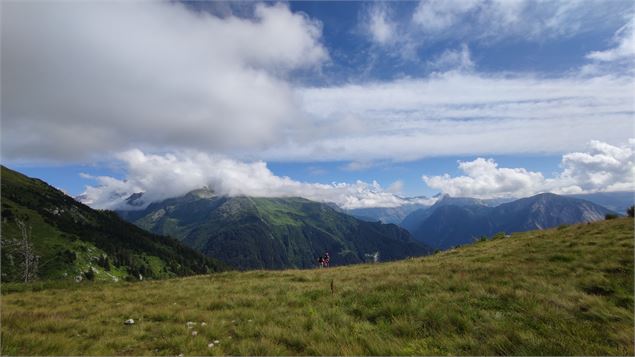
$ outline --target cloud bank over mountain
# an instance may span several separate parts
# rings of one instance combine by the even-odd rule
[[[287,177],[276,176],[267,167],[265,161],[242,162],[219,156],[210,155],[200,152],[184,152],[160,155],[146,154],[139,150],[132,150],[118,154],[118,158],[126,165],[126,177],[122,180],[106,176],[92,177],[84,175],[97,181],[98,186],[89,186],[81,196],[83,202],[95,208],[113,209],[144,208],[126,206],[126,199],[132,194],[142,192],[145,205],[169,198],[183,195],[190,191],[206,187],[221,195],[233,196],[274,197],[288,197],[295,196],[323,202],[333,202],[346,209],[365,207],[394,207],[415,201],[403,199],[392,193],[400,188],[398,182],[385,191],[377,182],[368,183],[360,181],[353,183],[337,183],[327,184],[300,182]],[[425,199],[417,199],[418,203],[434,203]]]
[[[225,157],[190,151],[159,155],[145,153],[139,150],[131,150],[117,155],[126,168],[126,175],[123,180],[107,176],[87,177],[97,181],[98,185],[87,187],[81,200],[95,208],[120,209],[142,208],[153,202],[183,195],[190,191],[206,187],[220,195],[264,197],[301,197],[322,202],[332,202],[346,209],[373,207],[395,207],[410,203],[432,204],[436,199],[403,199],[396,194],[402,189],[403,183],[398,180],[385,189],[376,182],[333,183],[329,184],[302,182],[273,174],[264,161],[242,162]],[[635,186],[635,140],[631,139],[629,143],[618,147],[597,141],[590,142],[588,152],[576,152],[565,154],[562,159],[562,171],[551,179],[540,172],[534,172],[521,168],[500,168],[494,160],[482,158],[467,162],[459,162],[459,167],[465,176],[422,176],[423,181],[430,187],[455,197],[498,198],[520,198],[543,192],[567,194],[632,190]],[[126,200],[131,194],[143,192],[143,207],[126,206]]]
[[[478,158],[468,162],[459,162],[459,169],[466,175],[454,177],[449,175],[437,176],[422,176],[423,181],[430,187],[453,196],[484,198],[492,198],[523,197],[543,192],[549,192],[565,194],[619,191],[630,191],[635,189],[635,139],[630,139],[628,143],[621,146],[614,146],[598,141],[590,141],[588,152],[576,152],[565,154],[562,158],[561,165],[562,171],[553,178],[546,178],[542,173],[529,171],[523,168],[499,168],[497,163],[491,159]]]

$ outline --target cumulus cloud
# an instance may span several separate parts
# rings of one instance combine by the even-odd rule
[[[339,183],[325,184],[300,182],[287,177],[276,176],[267,167],[265,161],[241,162],[224,157],[191,151],[160,155],[146,154],[139,150],[129,150],[118,155],[118,159],[122,161],[126,168],[126,179],[118,179],[107,176],[83,176],[96,180],[99,185],[87,186],[85,191],[80,197],[83,202],[95,208],[110,209],[135,209],[142,208],[153,202],[173,197],[177,197],[195,189],[206,187],[220,195],[235,196],[243,195],[255,197],[284,197],[297,196],[321,202],[333,202],[346,209],[369,207],[396,207],[409,202],[384,189],[376,182],[368,183],[360,181],[353,183]],[[131,194],[143,192],[143,206],[133,207],[125,204]],[[391,191],[399,187],[399,183],[391,185]]]
[[[289,71],[316,68],[329,58],[327,51],[321,43],[321,24],[299,13],[292,13],[286,5],[255,4],[252,19],[230,15],[221,18],[204,12],[197,12],[177,2],[6,2],[2,12],[2,88],[3,150],[6,158],[84,159],[91,154],[116,151],[130,145],[149,147],[190,147],[210,150],[255,149],[283,140],[283,135],[303,125],[292,89],[284,78]]]
[[[635,139],[630,139],[628,145],[616,146],[595,140],[590,142],[590,150],[586,152],[577,152],[565,154],[562,159],[563,170],[558,181],[562,181],[561,190],[576,192],[614,191],[635,190]]]
[[[562,171],[553,178],[545,178],[542,173],[529,171],[523,168],[499,168],[495,160],[480,158],[467,162],[459,162],[459,168],[465,175],[456,177],[452,177],[446,174],[442,176],[422,176],[423,181],[430,187],[437,189],[452,196],[464,196],[482,198],[496,198],[523,197],[542,192],[551,192],[565,194],[635,190],[635,140],[631,139],[627,144],[620,146],[615,146],[599,141],[590,141],[588,152],[576,152],[565,154],[561,160]]]
[[[497,163],[491,159],[477,158],[476,160],[468,162],[459,162],[459,169],[467,175],[464,176],[452,177],[447,174],[440,176],[423,176],[422,178],[429,187],[437,189],[452,196],[461,197],[494,198],[505,197],[519,197],[528,196],[541,190],[544,186],[546,181],[544,177],[541,173],[528,171],[522,168],[499,168]]]

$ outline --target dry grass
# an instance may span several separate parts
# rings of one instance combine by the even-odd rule
[[[132,283],[100,284],[10,293],[2,295],[2,354],[55,355],[260,355],[433,355],[450,354],[483,355],[633,355],[633,219],[619,219],[587,225],[579,225],[513,235],[507,238],[483,242],[424,258],[392,263],[311,270],[233,272],[188,278]],[[122,324],[129,317],[137,321],[132,327]],[[190,330],[186,322],[196,322]],[[212,347],[207,345],[215,340],[220,341]],[[331,293],[331,280],[336,291]]]

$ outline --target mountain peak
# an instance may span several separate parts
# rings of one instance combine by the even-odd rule
[[[202,187],[203,188],[193,190],[187,193],[186,196],[189,196],[195,198],[203,199],[207,199],[212,198],[217,196],[213,190],[206,186]]]

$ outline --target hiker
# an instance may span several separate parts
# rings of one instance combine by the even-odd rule
[[[325,267],[329,267],[330,257],[328,252],[326,252],[323,259],[324,265]]]
[[[324,267],[324,259],[321,255],[318,259],[318,267],[320,268]]]

